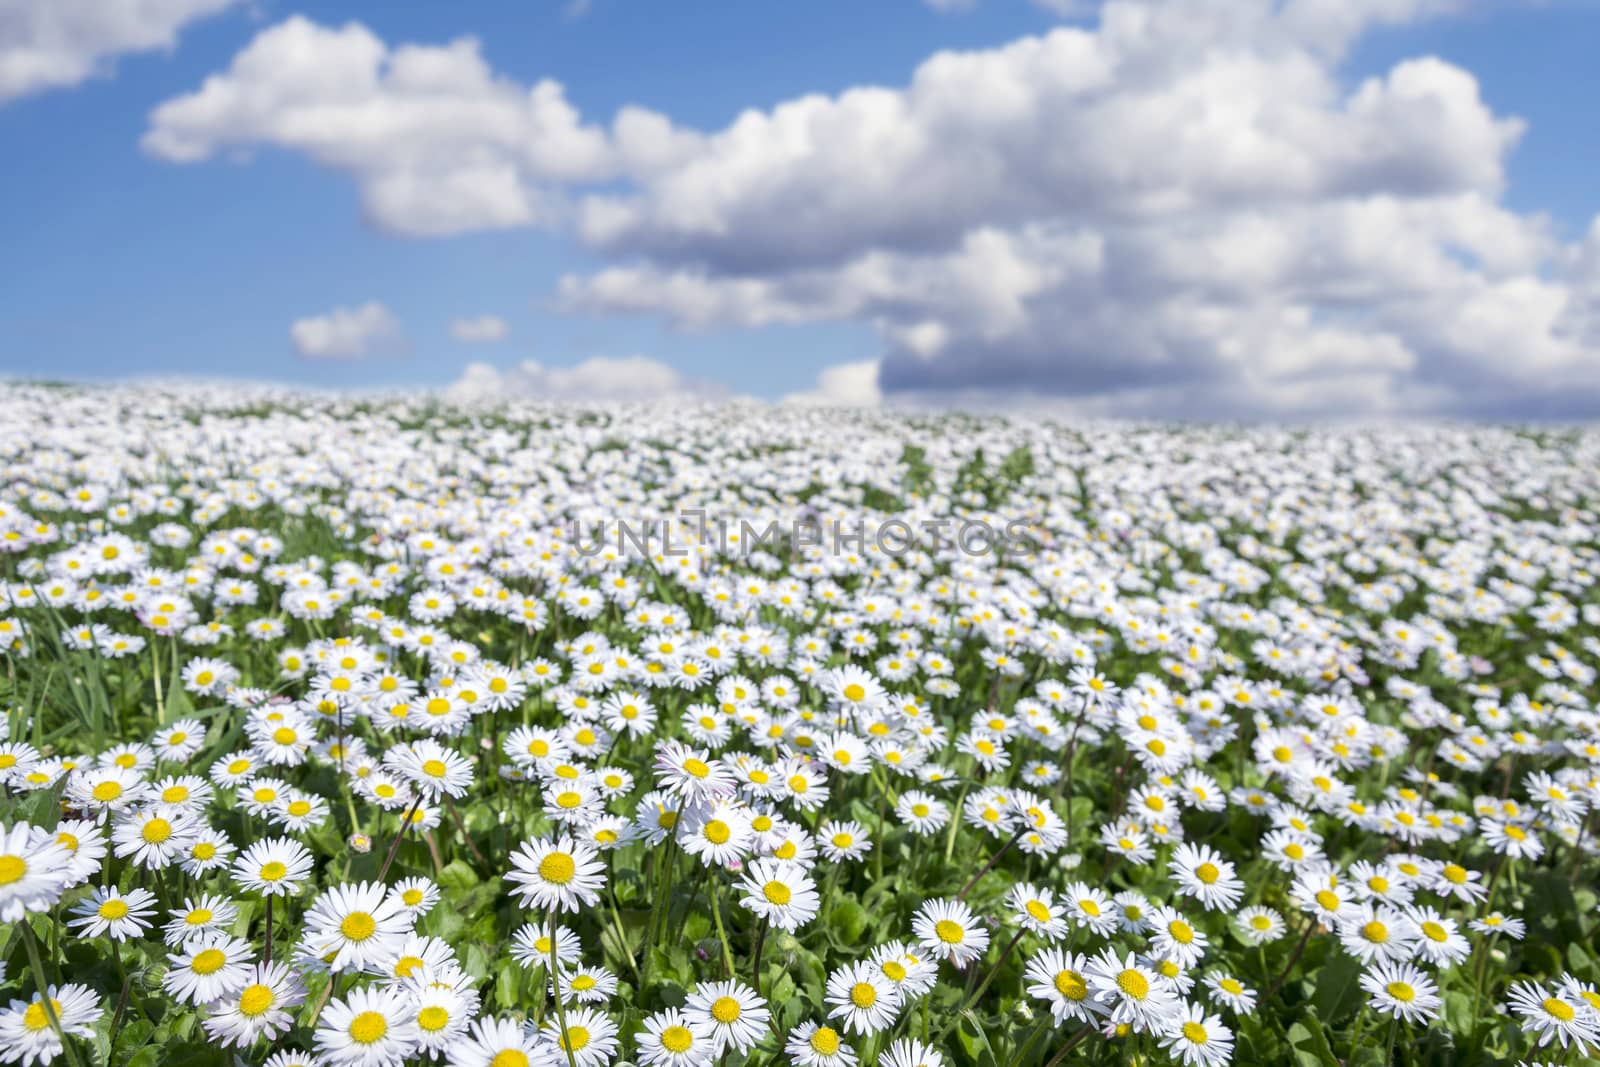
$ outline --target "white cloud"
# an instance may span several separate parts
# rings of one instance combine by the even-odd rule
[[[181,29],[188,23],[223,10],[235,0],[0,0],[0,103],[47,90],[75,86],[103,71],[117,55],[173,48]]]
[[[374,301],[352,308],[339,307],[325,314],[296,320],[290,327],[291,340],[298,354],[306,358],[353,359],[383,351],[394,350],[404,343],[403,333],[396,317],[381,303]]]
[[[802,396],[1056,396],[1086,410],[1154,414],[1363,411],[1600,411],[1600,237],[1563,245],[1544,219],[1505,208],[1506,163],[1524,123],[1491,109],[1471,72],[1434,57],[1416,58],[1354,84],[1341,59],[1364,29],[1447,13],[1461,0],[1110,0],[1090,26],[1064,26],[996,48],[932,54],[899,86],[861,87],[745,111],[721,130],[692,130],[644,108],[623,108],[606,127],[583,120],[553,81],[526,87],[493,75],[470,39],[445,46],[389,46],[356,23],[335,31],[296,17],[261,33],[223,74],[153,112],[146,149],[172,161],[202,159],[229,147],[282,146],[352,175],[372,218],[397,233],[442,234],[502,225],[561,224],[613,263],[560,281],[557,302],[571,312],[658,315],[690,331],[851,320],[872,325],[882,354]],[[559,372],[539,368],[519,378],[549,389]]]
[[[616,357],[592,357],[570,367],[548,367],[530,359],[503,370],[484,362],[470,362],[446,392],[454,398],[468,400],[523,399],[539,401],[636,402],[669,403],[726,398],[727,390],[719,385],[689,379],[665,363],[642,356]]]
[[[467,37],[443,46],[388,46],[358,22],[332,30],[297,15],[262,32],[236,57],[226,72],[208,77],[199,90],[163,103],[154,110],[142,145],[153,155],[176,163],[205,160],[224,148],[269,145],[298,151],[323,165],[349,173],[359,185],[366,213],[380,226],[401,234],[432,235],[549,222],[560,212],[552,184],[601,179],[612,173],[616,162],[605,131],[583,124],[558,83],[544,80],[528,88],[495,75],[482,58],[477,41]]]
[[[787,395],[782,403],[805,406],[848,407],[876,407],[882,402],[882,395],[878,384],[879,368],[877,359],[827,366],[818,375],[816,386],[810,391]]]
[[[503,340],[509,333],[509,326],[502,318],[492,315],[484,315],[473,318],[453,320],[450,328],[452,336],[457,340],[466,343],[491,343]]]

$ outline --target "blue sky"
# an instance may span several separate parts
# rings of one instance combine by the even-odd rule
[[[296,15],[330,32],[356,21],[387,46],[441,46],[470,34],[496,77],[525,86],[553,78],[583,121],[604,129],[624,106],[644,105],[686,131],[718,132],[747,110],[874,85],[900,90],[935,52],[983,54],[1053,32],[1064,20],[1037,4],[988,0],[951,11],[916,2],[644,5],[633,0],[594,0],[581,14],[558,2],[341,4],[257,0],[177,27],[174,47],[112,55],[80,83],[25,92],[0,104],[0,140],[13,164],[1,170],[0,371],[82,379],[166,374],[228,375],[321,385],[450,385],[472,361],[507,371],[526,360],[561,369],[598,357],[644,357],[673,369],[690,392],[704,384],[771,399],[815,389],[829,367],[870,367],[881,393],[963,400],[986,392],[1023,397],[1062,394],[1102,411],[1162,412],[1159,383],[1195,375],[1217,384],[1219,412],[1297,410],[1305,372],[1238,371],[1226,337],[1133,336],[1124,359],[1116,320],[1094,324],[1076,301],[1098,292],[1100,307],[1127,300],[1126,286],[1064,281],[996,295],[990,304],[1025,306],[1029,327],[950,314],[912,294],[856,298],[848,265],[879,255],[901,256],[887,269],[941,292],[934,259],[988,231],[1022,243],[1035,227],[1073,226],[1115,251],[1190,233],[1183,217],[1130,221],[1116,206],[1099,215],[1059,203],[1011,218],[1003,186],[955,231],[918,219],[909,229],[844,245],[831,263],[741,262],[737,232],[706,239],[601,241],[574,224],[472,227],[444,236],[405,236],[364,210],[359,177],[269,135],[230,145],[220,133],[203,161],[176,162],[140,148],[158,105],[193,93],[263,33]],[[1346,93],[1416,57],[1434,56],[1476,78],[1479,107],[1494,118],[1526,121],[1514,145],[1469,149],[1503,169],[1497,183],[1464,148],[1460,171],[1417,193],[1404,166],[1353,193],[1244,205],[1269,228],[1305,212],[1395,195],[1426,201],[1476,188],[1497,211],[1545,234],[1549,247],[1506,269],[1534,280],[1572,269],[1597,208],[1592,178],[1600,162],[1600,131],[1575,102],[1600,97],[1600,80],[1584,44],[1600,35],[1600,12],[1590,5],[1503,3],[1362,29],[1332,58],[1316,39],[1295,39]],[[1372,347],[1338,379],[1353,409],[1477,411],[1505,368],[1486,367],[1435,333],[1411,327],[1412,308],[1358,307],[1298,287],[1240,299],[1238,322],[1220,327],[1257,345],[1319,354]],[[378,301],[405,339],[357,358],[320,358],[295,349],[291,322]],[[761,285],[771,306],[691,315],[653,284],[677,271],[709,283]],[[638,293],[556,306],[559,283],[631,264],[653,272]],[[1590,387],[1586,327],[1565,314],[1542,355],[1579,394]],[[571,184],[563,196],[651,194],[653,178],[619,174]],[[1165,282],[1120,310],[1131,318],[1196,299],[1193,281]],[[1123,380],[1065,341],[1078,322],[1112,363],[1149,358],[1149,373]],[[1267,23],[1243,32],[1219,26],[1213,47],[1282,55]],[[488,314],[505,320],[509,336],[489,345],[453,339],[451,320]],[[845,156],[813,192],[819,202],[866,161]],[[1562,280],[1568,306],[1600,288],[1587,274]],[[1572,415],[1548,395],[1528,395],[1526,412]],[[1459,280],[1418,295],[1417,308],[1464,289]],[[1468,222],[1426,238],[1459,254],[1457,234]],[[1097,13],[1064,24],[1101,34]],[[572,381],[533,378],[534,387],[576,388]],[[958,156],[966,146],[956,135],[940,148]],[[817,303],[804,296],[821,286],[834,295]],[[994,380],[979,374],[993,348]],[[917,337],[940,337],[929,357]],[[852,207],[837,225],[859,224]]]

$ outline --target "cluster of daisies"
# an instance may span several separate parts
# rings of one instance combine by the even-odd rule
[[[725,409],[593,411],[146,390],[57,391],[0,387],[0,924],[0,1063],[114,1063],[185,1047],[276,1067],[722,1065],[953,1067],[1141,1057],[1199,1067],[1296,1059],[1292,1023],[1309,1017],[1341,1061],[1373,1048],[1386,1057],[1600,1055],[1600,965],[1593,959],[1600,724],[1592,699],[1600,657],[1600,434],[1410,429],[1248,432]],[[969,539],[969,530],[1027,532],[1022,540]],[[807,538],[751,536],[804,524]]]

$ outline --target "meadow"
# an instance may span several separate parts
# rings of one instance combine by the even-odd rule
[[[1193,426],[732,406],[603,408],[169,386],[83,388],[0,384],[0,1063],[180,1067],[199,1064],[502,1067],[1054,1067],[1058,1064],[1294,1065],[1298,1067],[1587,1063],[1600,1054],[1597,812],[1600,808],[1600,430],[1407,424],[1310,428]]]

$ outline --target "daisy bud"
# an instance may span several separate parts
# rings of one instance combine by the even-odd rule
[[[370,852],[372,847],[372,841],[369,835],[358,833],[353,833],[349,839],[349,845],[356,853],[365,854]]]

